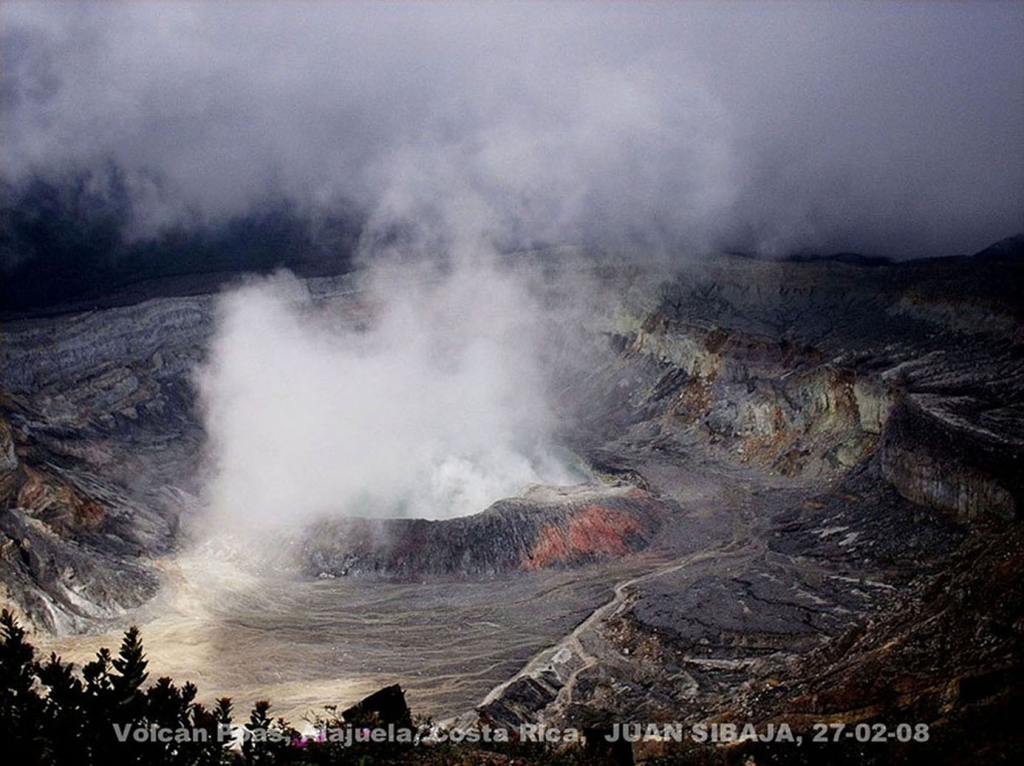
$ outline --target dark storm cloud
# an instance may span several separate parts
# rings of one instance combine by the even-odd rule
[[[113,157],[126,171],[140,232],[191,214],[213,217],[239,212],[269,195],[284,195],[316,209],[354,198],[381,219],[448,217],[445,228],[553,240],[625,238],[681,242],[692,248],[743,247],[766,251],[851,249],[917,255],[972,251],[1024,227],[1024,7],[1019,4],[604,4],[590,5],[270,3],[3,4],[2,173],[14,180],[33,170],[96,164]]]

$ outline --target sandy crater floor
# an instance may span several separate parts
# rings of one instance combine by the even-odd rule
[[[155,601],[126,616],[122,625],[140,624],[152,681],[167,674],[180,684],[190,679],[198,685],[202,701],[230,695],[241,718],[256,699],[270,698],[273,711],[299,726],[306,715],[330,704],[348,705],[386,684],[401,683],[415,712],[442,718],[468,709],[479,703],[489,690],[521,669],[531,657],[560,640],[599,607],[613,598],[615,584],[656,567],[661,560],[650,554],[575,570],[517,573],[494,579],[419,583],[391,583],[364,577],[308,581],[282,576],[258,576],[228,559],[215,560],[199,551],[160,561],[167,585]],[[121,626],[97,634],[59,637],[35,635],[33,641],[44,656],[53,651],[80,666],[106,645],[116,652],[121,636]]]

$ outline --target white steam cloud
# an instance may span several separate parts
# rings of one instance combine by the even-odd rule
[[[223,296],[208,363],[199,373],[198,384],[214,467],[207,498],[215,512],[253,522],[299,522],[323,515],[441,517],[472,514],[535,483],[570,484],[580,480],[555,447],[556,421],[547,396],[560,351],[570,344],[579,355],[580,298],[591,298],[585,276],[575,273],[554,307],[541,275],[524,260],[499,256],[499,245],[518,223],[540,228],[561,226],[557,203],[528,214],[510,215],[506,197],[492,194],[496,182],[506,189],[550,174],[533,150],[499,163],[495,157],[515,128],[511,127],[474,147],[432,139],[408,144],[378,164],[375,173],[384,193],[365,230],[357,288],[348,296],[316,303],[305,284],[286,273],[250,283]],[[533,172],[520,167],[529,158]]]
[[[215,512],[250,523],[299,522],[323,515],[443,517],[478,512],[497,499],[515,494],[531,483],[573,483],[577,480],[552,451],[552,417],[546,403],[544,374],[536,362],[541,312],[523,282],[513,273],[488,260],[462,265],[441,279],[433,268],[376,270],[358,296],[314,305],[305,284],[285,273],[257,281],[224,295],[209,364],[200,372],[199,385],[215,468],[208,499]]]

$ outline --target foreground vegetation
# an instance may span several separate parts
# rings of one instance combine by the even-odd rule
[[[191,681],[180,687],[164,676],[146,688],[148,664],[138,628],[127,629],[116,657],[105,647],[97,652],[96,659],[79,669],[54,654],[42,662],[13,615],[5,609],[0,616],[0,739],[5,764],[62,766],[138,764],[148,766],[246,766],[356,764],[558,764],[595,763],[593,756],[578,749],[557,750],[540,744],[510,742],[496,744],[486,749],[471,745],[419,745],[414,741],[431,729],[429,721],[408,722],[411,742],[333,742],[323,736],[304,737],[284,720],[272,718],[268,701],[257,702],[241,726],[233,720],[231,699],[222,697],[211,709],[196,701],[198,689]],[[370,715],[351,720],[338,717],[330,707],[315,723],[321,733],[355,725],[362,727],[386,724]]]

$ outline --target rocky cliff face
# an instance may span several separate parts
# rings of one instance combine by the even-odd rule
[[[378,520],[355,519],[326,521],[312,526],[303,544],[301,556],[303,570],[310,575],[329,577],[366,574],[406,577],[430,575],[486,576],[517,570],[578,566],[624,555],[649,547],[668,515],[682,513],[676,503],[628,484],[558,488],[533,488],[519,497],[499,501],[477,515],[440,521],[394,519]]]
[[[147,415],[163,423],[177,419],[190,419],[187,382],[192,369],[202,357],[204,345],[212,329],[213,298],[156,299],[137,305],[49,319],[20,320],[3,326],[1,389],[8,395],[25,398],[51,424],[79,428],[89,425],[112,429]]]
[[[188,377],[211,327],[211,299],[159,299],[134,306],[46,319],[21,320],[4,325],[0,337],[0,453],[4,469],[0,475],[0,578],[6,589],[6,598],[19,604],[30,622],[57,632],[76,632],[118,617],[155,595],[160,581],[146,560],[169,551],[174,544],[183,493],[196,490],[189,481],[203,435],[195,420]]]
[[[1006,284],[1021,284],[1022,265],[1017,260],[973,262],[959,260],[868,267],[829,262],[767,264],[738,257],[713,265],[693,265],[662,287],[662,300],[645,312],[623,314],[610,331],[621,356],[594,387],[608,409],[629,409],[633,420],[654,424],[667,441],[696,437],[711,455],[733,464],[752,464],[786,476],[833,477],[869,456],[881,442],[882,474],[908,499],[970,517],[984,512],[1013,517],[1021,499],[1015,464],[1020,460],[1024,422],[1024,348],[1021,343],[1019,298],[1006,294]],[[613,419],[603,417],[588,424],[605,435]],[[963,272],[968,295],[963,295],[956,274]]]
[[[15,451],[14,436],[9,423],[4,419],[0,417],[0,477],[8,477],[18,466],[18,459]]]
[[[610,462],[687,505],[729,497],[735,527],[703,547],[617,589],[616,597],[563,642],[537,657],[509,682],[494,690],[477,710],[485,720],[603,728],[620,721],[752,721],[769,698],[777,721],[817,721],[914,720],[949,723],[943,742],[980,717],[1005,718],[1008,678],[1018,672],[1022,633],[978,625],[978,617],[934,596],[952,586],[965,593],[990,592],[994,563],[983,553],[997,536],[999,550],[1015,551],[1024,377],[1020,298],[1007,293],[1006,283],[1021,285],[1024,263],[941,262],[870,267],[836,263],[767,264],[737,258],[689,267],[663,286],[661,300],[623,316],[607,330],[616,355],[599,373],[582,382],[577,448],[596,462]],[[935,659],[947,631],[999,647],[992,678],[980,669],[994,656],[979,647],[963,648],[964,663]],[[687,755],[710,762],[781,757],[769,746]],[[979,687],[965,713],[949,714],[964,699],[947,690]],[[893,646],[915,671],[895,672],[885,654]],[[827,756],[856,763],[867,751],[849,748]],[[664,747],[636,745],[636,757],[666,755]],[[887,762],[911,755],[884,748],[871,756]],[[945,563],[951,554],[960,562],[955,586]],[[999,624],[1014,625],[1023,617],[1015,605]],[[840,660],[852,643],[860,648],[856,660]],[[1003,552],[1005,570],[1020,552]],[[845,666],[837,688],[834,662]]]
[[[985,427],[985,420],[992,418],[992,410],[979,412],[978,403],[966,397],[943,397],[931,394],[910,394],[904,398],[889,418],[880,452],[883,476],[906,497],[920,504],[955,512],[960,519],[973,520],[984,514],[992,514],[1010,520],[1017,518],[1022,492],[1020,463],[1023,444],[1013,414],[993,430]]]

